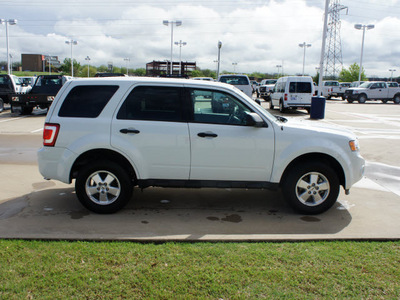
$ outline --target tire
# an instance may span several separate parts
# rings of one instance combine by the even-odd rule
[[[393,102],[396,104],[400,104],[400,94],[396,94],[393,99]]]
[[[284,108],[283,102],[284,101],[280,100],[279,107],[280,112],[283,113],[286,111],[285,106]]]
[[[337,175],[330,166],[324,163],[316,161],[316,162],[308,161],[310,162],[298,164],[288,171],[286,179],[285,177],[282,184],[282,192],[288,204],[297,212],[305,214],[320,214],[331,208],[338,198],[340,185]]]
[[[119,165],[110,161],[101,161],[96,163],[85,166],[79,171],[75,184],[75,188],[77,196],[82,205],[93,212],[101,214],[108,214],[116,212],[123,208],[128,202],[132,196],[133,186],[132,182],[127,172]]]
[[[364,104],[366,102],[367,98],[365,95],[366,94],[362,94],[358,96],[358,103]]]
[[[0,97],[0,113],[3,112],[4,108],[4,102]]]
[[[33,107],[29,107],[25,106],[23,108],[22,106],[21,114],[24,115],[28,115],[32,114],[33,110]]]
[[[274,106],[272,102],[272,98],[269,104],[269,108],[271,109],[274,109]]]

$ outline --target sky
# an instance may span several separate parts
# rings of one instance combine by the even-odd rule
[[[64,42],[72,39],[79,43],[73,47],[73,58],[85,66],[85,57],[90,56],[90,63],[95,66],[106,65],[110,62],[119,67],[145,68],[146,63],[156,60],[171,60],[171,25],[163,26],[163,20],[182,21],[182,26],[173,26],[173,42],[186,41],[185,47],[173,46],[173,59],[178,62],[180,50],[182,61],[196,62],[199,68],[217,70],[218,41],[222,41],[221,56],[221,70],[248,73],[256,72],[271,73],[283,72],[277,65],[282,65],[285,74],[302,74],[304,51],[299,45],[304,42],[311,45],[305,52],[305,74],[313,76],[317,73],[321,53],[325,0],[182,0],[150,0],[146,1],[130,0],[0,0],[0,19],[18,19],[18,25],[8,26],[10,52],[16,61],[20,61],[21,53],[58,56],[60,61],[71,57],[71,47]],[[354,24],[375,25],[374,29],[366,31],[362,64],[367,76],[390,77],[390,69],[396,69],[393,76],[400,76],[400,0],[339,0],[344,8],[340,15],[340,31],[343,67],[347,68],[354,63],[360,64],[362,31],[354,28]],[[0,26],[0,61],[6,61],[6,41],[5,24]]]

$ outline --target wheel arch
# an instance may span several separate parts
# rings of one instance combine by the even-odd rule
[[[102,160],[108,160],[116,163],[120,165],[129,175],[132,180],[136,182],[137,178],[135,170],[130,161],[125,157],[121,154],[115,151],[108,149],[94,149],[83,153],[76,159],[71,169],[70,176],[70,182],[74,178],[76,178],[80,169],[85,165],[92,162]]]
[[[279,185],[281,186],[288,173],[299,164],[302,164],[308,162],[312,162],[317,161],[322,162],[330,166],[335,172],[338,176],[339,182],[341,186],[345,186],[345,174],[343,169],[339,162],[333,157],[329,155],[322,153],[308,153],[300,156],[291,161],[286,167],[281,177]]]

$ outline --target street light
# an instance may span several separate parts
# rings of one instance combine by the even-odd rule
[[[361,53],[360,63],[359,76],[358,81],[361,82],[362,65],[363,53],[364,43],[365,33],[365,29],[369,30],[374,28],[376,26],[374,25],[368,25],[356,24],[355,23],[354,28],[358,30],[363,30],[362,40]]]
[[[65,43],[69,45],[70,43],[71,47],[71,74],[72,78],[74,76],[73,69],[73,53],[72,48],[73,50],[73,45],[77,45],[78,42],[74,40],[70,39],[72,40],[65,41]]]
[[[127,72],[126,75],[130,75],[128,74],[129,62],[130,62],[130,58],[124,58],[124,61],[126,61],[127,68]]]
[[[395,70],[397,69],[389,69],[389,72],[391,72],[391,80],[389,81],[393,81],[393,72],[397,71]]]
[[[302,76],[304,76],[305,63],[305,59],[306,49],[307,48],[311,47],[311,44],[307,44],[306,42],[301,43],[303,44],[299,44],[299,47],[304,48],[303,61],[303,67]]]
[[[15,25],[17,24],[17,20],[15,19],[10,19],[6,20],[4,19],[0,19],[0,24],[5,24],[6,28],[6,39],[7,57],[7,67],[8,73],[10,76],[11,72],[10,63],[9,44],[8,28],[8,24],[11,25]]]
[[[217,45],[218,49],[218,58],[217,62],[218,61],[217,75],[217,79],[218,81],[220,70],[220,51],[222,46],[222,42],[220,41],[219,40]]]
[[[238,63],[237,62],[233,62],[232,64],[234,69],[234,73],[236,73],[236,68],[234,67],[236,67]]]
[[[163,20],[163,25],[168,26],[171,24],[171,64],[170,73],[172,76],[173,62],[173,25],[180,26],[182,25],[182,21],[173,21]]]
[[[85,59],[88,63],[88,79],[89,77],[89,72],[90,60],[91,60],[89,56],[88,55]]]
[[[181,40],[178,42],[173,43],[176,45],[179,45],[180,49],[179,58],[179,75],[181,75],[181,50],[182,46],[188,45],[187,44],[186,42],[182,42],[182,40]]]
[[[280,72],[279,71],[282,66],[283,65],[276,65],[276,66],[278,70],[278,79],[279,77]]]

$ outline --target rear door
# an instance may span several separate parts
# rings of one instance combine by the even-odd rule
[[[159,85],[141,85],[133,88],[122,104],[113,120],[111,136],[111,144],[132,160],[137,170],[139,179],[174,179],[185,180],[189,179],[190,161],[190,146],[188,126],[186,121],[182,96],[183,88],[179,86]]]
[[[313,92],[313,86],[311,82],[309,81],[306,82],[302,81],[290,81],[288,89],[289,87],[288,102],[292,105],[311,105],[311,99]]]

